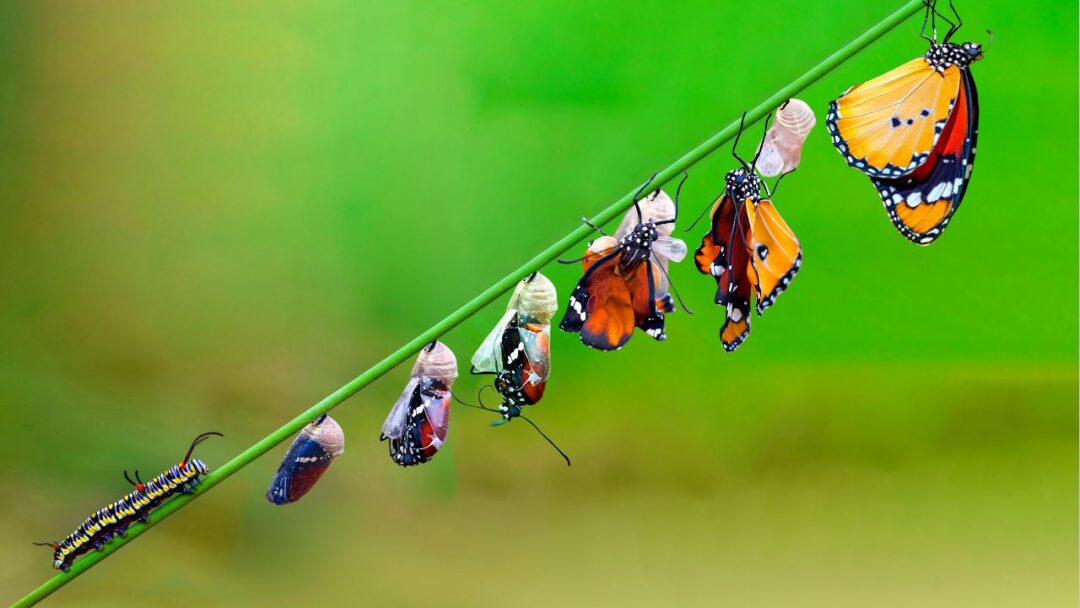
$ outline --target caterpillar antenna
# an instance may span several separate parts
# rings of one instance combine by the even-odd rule
[[[218,432],[207,432],[199,435],[194,439],[181,464],[183,466],[187,464],[196,446],[204,440],[212,436],[216,436],[223,437],[224,435]]]

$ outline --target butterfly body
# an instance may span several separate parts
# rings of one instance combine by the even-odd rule
[[[849,165],[867,175],[877,190],[891,222],[904,237],[917,244],[928,245],[940,236],[962,201],[973,170],[978,128],[978,96],[970,65],[983,57],[981,45],[970,42],[958,44],[932,42],[926,54],[876,78],[850,89],[830,104],[826,123],[834,144]]]
[[[560,324],[560,330],[579,334],[581,341],[588,346],[605,351],[618,350],[628,342],[636,326],[658,341],[666,340],[665,313],[673,309],[667,283],[667,266],[670,261],[678,262],[687,254],[683,241],[671,237],[677,207],[666,194],[657,189],[627,213],[615,236],[603,236],[591,242],[582,260],[583,276],[571,294],[568,305]]]
[[[725,192],[715,204],[711,214],[711,225],[695,254],[695,264],[699,271],[713,277],[717,283],[715,302],[725,308],[725,321],[720,330],[721,343],[728,352],[736,350],[750,334],[751,297],[756,298],[756,311],[759,316],[774,303],[778,295],[786,289],[801,267],[802,253],[798,240],[776,210],[771,200],[761,197],[762,181],[750,170],[740,168],[729,172],[725,178]]]

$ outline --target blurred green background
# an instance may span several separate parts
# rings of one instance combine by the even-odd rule
[[[0,600],[12,601],[52,574],[48,552],[29,543],[61,538],[91,511],[127,491],[120,470],[158,471],[179,458],[194,434],[210,429],[226,433],[198,450],[211,466],[219,465],[408,340],[682,153],[892,11],[898,2],[560,2],[11,2],[0,5],[0,340],[0,535],[5,545]],[[845,166],[824,135],[823,109],[839,92],[925,52],[913,18],[801,95],[821,113],[798,173],[786,180],[777,203],[806,250],[802,272],[737,354],[723,353],[716,336],[723,314],[710,302],[714,284],[685,263],[672,269],[676,284],[697,315],[672,314],[665,344],[640,334],[617,355],[591,351],[556,329],[549,393],[532,415],[575,459],[571,470],[522,423],[491,430],[487,415],[457,407],[447,448],[428,466],[402,471],[377,440],[379,425],[407,379],[404,365],[334,412],[348,434],[347,451],[305,501],[281,509],[262,498],[285,447],[279,448],[47,600],[55,606],[290,606],[316,602],[384,606],[701,606],[1075,606],[1077,602],[1077,164],[1077,4],[965,0],[963,39],[994,43],[974,69],[983,103],[978,163],[968,197],[943,239],[927,249],[908,244],[890,225],[870,182]],[[687,219],[709,204],[732,160],[720,153],[693,170],[683,193]],[[505,298],[445,337],[464,362],[501,313]],[[578,267],[546,268],[565,299],[578,277]],[[481,383],[464,376],[455,388],[468,399]]]

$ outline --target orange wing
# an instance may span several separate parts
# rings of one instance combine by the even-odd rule
[[[720,330],[720,339],[725,350],[732,353],[743,343],[750,333],[750,299],[755,280],[750,261],[748,208],[754,203],[748,198],[737,210],[733,204],[727,205],[727,211],[723,206],[718,210],[725,213],[725,217],[719,223],[714,217],[714,232],[722,247],[721,256],[714,264],[718,267],[716,303],[725,306],[725,321]]]
[[[695,265],[701,273],[718,277],[724,266],[716,264],[724,255],[724,244],[730,236],[732,218],[734,217],[733,206],[730,198],[725,194],[718,199],[710,211],[711,229],[703,236],[702,241],[694,256]]]
[[[978,129],[978,100],[974,80],[969,70],[965,69],[963,83],[955,108],[943,133],[929,160],[910,175],[897,179],[872,179],[879,193],[892,222],[904,237],[920,245],[928,245],[938,238],[948,224],[962,200],[973,170]]]
[[[634,267],[624,278],[630,293],[634,314],[635,325],[657,340],[662,341],[666,339],[664,315],[657,307],[656,288],[660,274],[655,262],[647,260]]]
[[[572,293],[559,328],[565,331],[579,333],[582,343],[601,350],[615,350],[622,347],[631,337],[635,324],[635,312],[632,304],[630,289],[624,279],[617,273],[621,252],[617,249],[610,249],[605,255],[591,248],[583,262],[585,273]]]
[[[749,201],[746,205],[750,228],[749,241],[751,255],[750,260],[755,276],[756,309],[759,315],[774,303],[777,296],[785,290],[800,268],[802,256],[801,246],[792,231],[769,200],[762,200],[755,204]]]
[[[961,84],[961,69],[954,65],[946,68],[941,72],[936,71],[925,58],[920,57],[874,79],[850,89],[830,104],[826,123],[834,144],[849,164],[870,176],[895,178],[911,173],[929,158],[949,118]]]

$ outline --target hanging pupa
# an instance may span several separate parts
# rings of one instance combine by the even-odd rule
[[[773,125],[766,134],[759,148],[756,168],[763,177],[774,177],[794,171],[800,163],[802,148],[809,133],[816,124],[816,118],[810,106],[801,100],[792,98],[777,109]]]
[[[421,350],[411,373],[409,381],[383,424],[380,440],[388,440],[390,457],[400,466],[411,466],[424,463],[433,458],[446,440],[448,431],[452,385],[458,374],[456,359],[452,351],[440,342],[434,341]]]
[[[521,406],[537,404],[543,396],[550,371],[550,322],[558,307],[556,289],[549,279],[537,272],[518,283],[510,299],[506,312],[472,357],[472,374],[495,374],[494,386],[504,401],[498,408],[505,421],[521,415]]]
[[[324,413],[311,423],[304,427],[291,445],[267,491],[266,497],[273,504],[282,505],[294,502],[303,497],[317,482],[333,462],[344,450],[344,434],[338,423]]]

